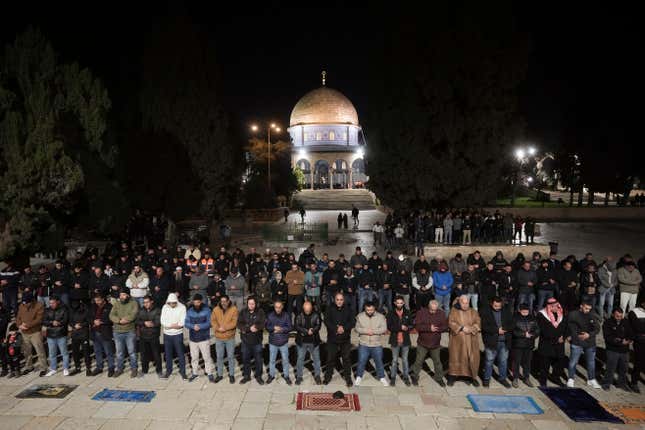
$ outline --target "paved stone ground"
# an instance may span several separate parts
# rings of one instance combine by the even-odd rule
[[[60,374],[50,378],[40,378],[33,373],[16,379],[2,379],[0,386],[0,429],[71,429],[113,429],[117,430],[136,429],[241,429],[384,429],[514,429],[531,430],[590,429],[645,429],[645,425],[615,425],[604,423],[583,424],[572,422],[536,388],[505,389],[493,379],[490,389],[474,388],[458,381],[453,387],[441,388],[423,371],[419,387],[407,387],[398,380],[397,387],[384,387],[370,374],[366,373],[362,385],[349,390],[360,395],[361,411],[348,413],[303,411],[296,411],[295,398],[298,391],[347,391],[339,374],[335,374],[329,386],[314,386],[312,374],[306,370],[304,383],[299,387],[286,385],[281,377],[269,385],[260,386],[254,381],[246,385],[230,384],[226,379],[217,384],[209,383],[203,375],[191,383],[183,381],[176,375],[167,380],[161,380],[154,374],[134,379],[124,375],[117,379],[107,378],[105,374],[95,377],[78,376],[64,377]],[[472,393],[531,395],[544,411],[543,415],[527,415],[475,413],[465,397]],[[90,397],[105,388],[155,390],[156,396],[151,403],[94,402]],[[18,399],[13,397],[25,388],[37,383],[55,383],[78,384],[78,388],[64,399]],[[609,392],[589,389],[593,396],[602,401],[621,403],[644,404],[645,396],[613,389]],[[585,370],[579,367],[576,385],[585,389],[584,380]],[[444,334],[442,345],[447,346],[448,335]],[[240,370],[238,366],[236,377],[240,380]],[[387,370],[390,360],[386,354]],[[353,343],[358,344],[355,333]],[[416,346],[416,334],[412,343]],[[429,359],[427,365],[433,367]]]

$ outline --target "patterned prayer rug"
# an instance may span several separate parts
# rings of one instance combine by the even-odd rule
[[[627,424],[645,424],[645,405],[631,404],[625,404],[607,403],[601,402],[600,404],[610,413],[622,419]]]
[[[298,393],[297,398],[297,410],[313,410],[336,411],[360,411],[360,404],[358,394],[345,394],[343,399],[335,399],[332,393],[327,393],[313,392],[311,393]]]
[[[571,419],[578,422],[586,422],[597,421],[623,424],[622,420],[616,416],[610,413],[601,406],[597,400],[584,390],[579,388],[568,388],[540,387],[540,390],[544,393]]]
[[[155,396],[155,391],[143,391],[121,390],[105,389],[93,396],[91,400],[106,401],[135,402],[142,402],[149,403]]]
[[[55,384],[40,384],[27,388],[15,396],[17,398],[37,398],[46,399],[44,398],[60,399],[64,398],[75,389],[79,386],[77,385]]]

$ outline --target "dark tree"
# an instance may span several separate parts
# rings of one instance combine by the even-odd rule
[[[106,118],[111,103],[104,85],[87,69],[82,69],[77,63],[61,64],[51,45],[38,30],[30,29],[18,36],[13,44],[7,46],[0,60],[0,195],[0,259],[45,249],[53,250],[62,244],[68,222],[78,210],[81,203],[88,201],[88,189],[101,182],[97,176],[104,174],[113,165],[117,155],[115,147],[105,142]],[[95,225],[103,224],[104,213],[93,213]],[[110,189],[118,190],[118,186],[111,184]]]
[[[517,112],[517,89],[526,74],[528,47],[527,38],[516,28],[508,4],[482,4],[478,6],[447,8],[436,7],[426,10],[381,13],[388,21],[381,23],[382,40],[374,42],[369,120],[367,134],[369,144],[367,152],[369,186],[385,204],[396,208],[425,207],[461,207],[483,204],[495,198],[504,183],[501,175],[509,173],[503,169],[512,156],[510,146],[520,135],[523,126]]]
[[[166,133],[179,141],[185,150],[193,170],[190,177],[184,178],[186,185],[197,184],[201,193],[201,213],[212,221],[220,218],[225,207],[233,203],[239,189],[243,166],[243,141],[238,138],[230,116],[222,105],[220,76],[217,61],[217,50],[209,41],[208,36],[187,18],[180,16],[161,22],[151,33],[146,43],[143,64],[143,88],[141,98],[141,109],[145,126],[156,133]]]

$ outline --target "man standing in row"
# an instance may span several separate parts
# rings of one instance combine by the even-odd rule
[[[192,381],[198,377],[199,369],[199,360],[200,352],[204,362],[205,368],[205,372],[210,382],[214,382],[213,371],[214,367],[211,356],[210,347],[211,312],[209,307],[203,304],[203,298],[200,293],[196,293],[193,297],[192,302],[192,306],[187,310],[184,324],[189,330],[189,346],[190,350],[192,374],[189,381]]]
[[[367,302],[364,306],[364,311],[359,314],[356,318],[356,330],[359,336],[358,361],[357,365],[355,385],[359,386],[361,382],[365,367],[370,358],[373,359],[379,381],[385,386],[389,385],[385,377],[383,361],[383,348],[381,342],[381,337],[387,330],[387,323],[384,315],[376,311],[376,305],[372,302]]]
[[[235,382],[235,358],[234,354],[235,348],[235,336],[238,320],[238,308],[232,303],[227,295],[222,295],[220,298],[211,315],[211,324],[215,334],[215,340],[217,364],[217,375],[214,381],[216,383],[220,382],[223,378],[224,368],[224,353],[226,352],[228,367],[229,381],[231,384]]]
[[[483,386],[489,388],[493,369],[493,364],[497,358],[499,381],[505,388],[511,388],[511,384],[507,380],[509,349],[511,343],[513,323],[513,318],[509,307],[503,307],[502,299],[496,296],[491,299],[490,304],[482,309],[481,320],[482,335],[485,348],[485,361],[483,382]]]
[[[44,306],[35,300],[33,292],[24,292],[22,298],[22,302],[18,309],[16,320],[19,329],[23,339],[23,351],[25,358],[25,368],[23,375],[27,374],[34,370],[32,358],[33,350],[35,350],[38,358],[38,368],[40,371],[40,376],[44,376],[47,372],[47,364],[41,331],[44,313]]]
[[[295,385],[301,385],[303,378],[304,363],[307,352],[309,353],[314,365],[314,379],[317,384],[321,384],[320,338],[319,333],[321,326],[321,319],[319,314],[313,311],[313,307],[311,302],[305,302],[303,305],[303,312],[296,316],[294,325],[297,333],[296,340],[298,355],[297,354],[296,377]]]
[[[247,307],[240,312],[238,320],[238,327],[241,337],[241,348],[243,364],[243,378],[239,384],[245,384],[251,380],[251,360],[254,360],[255,372],[255,378],[259,385],[265,385],[262,376],[263,359],[262,356],[262,338],[266,318],[263,310],[257,306],[256,297],[250,296],[247,300]]]
[[[430,354],[434,367],[434,374],[433,379],[442,387],[446,387],[443,379],[444,373],[440,355],[441,345],[440,347],[441,336],[448,328],[448,323],[444,312],[439,307],[439,303],[435,300],[431,300],[427,307],[419,309],[415,317],[414,326],[419,335],[417,341],[416,358],[411,370],[412,385],[418,386],[421,370],[428,354]]]
[[[141,356],[142,368],[143,374],[147,374],[149,369],[149,363],[152,359],[155,364],[155,369],[158,376],[162,378],[162,364],[160,350],[161,349],[159,340],[160,336],[160,324],[161,309],[155,306],[152,296],[148,295],[143,298],[143,306],[138,313],[136,322],[139,335],[139,348]]]
[[[469,382],[475,387],[479,386],[477,379],[477,375],[480,362],[479,343],[479,339],[478,335],[481,329],[481,322],[480,317],[477,312],[469,307],[469,300],[467,295],[461,295],[458,300],[458,307],[454,308],[450,315],[448,323],[450,331],[448,385],[452,387],[457,377],[464,377],[469,378]]]
[[[183,332],[186,316],[186,307],[181,303],[179,303],[176,294],[170,293],[162,310],[160,320],[163,329],[164,347],[166,366],[166,372],[163,378],[169,378],[172,373],[174,355],[178,358],[179,364],[179,373],[183,380],[187,380],[185,365],[185,353],[184,351]]]
[[[344,297],[343,293],[337,292],[334,298],[334,304],[327,309],[324,321],[327,331],[327,364],[325,372],[324,385],[330,384],[339,354],[342,359],[342,372],[347,386],[350,387],[353,385],[351,377],[351,331],[355,323],[355,319],[352,310],[344,302]]]
[[[119,294],[119,300],[114,303],[110,313],[110,319],[114,326],[113,334],[116,347],[116,371],[113,377],[117,377],[123,374],[125,354],[127,352],[129,356],[131,375],[132,379],[136,377],[138,373],[138,369],[137,356],[135,346],[136,333],[135,332],[135,322],[139,309],[138,303],[130,298],[130,289],[127,287],[122,287]]]

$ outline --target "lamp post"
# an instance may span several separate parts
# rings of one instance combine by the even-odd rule
[[[524,163],[528,161],[530,157],[535,156],[536,152],[536,147],[530,146],[525,148],[524,147],[520,147],[515,150],[515,157],[519,163],[519,166],[515,169],[514,174],[512,188],[512,192],[510,205],[513,207],[515,203],[517,184],[520,178],[520,174]]]
[[[281,128],[274,123],[267,124],[267,173],[268,189],[271,190],[271,153],[270,149],[271,145],[271,132],[272,128],[276,133],[281,133]],[[260,128],[255,124],[250,127],[253,132],[257,132]]]

